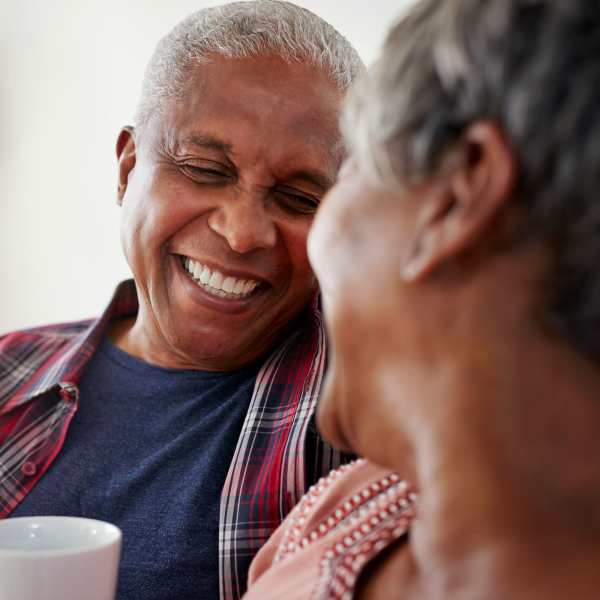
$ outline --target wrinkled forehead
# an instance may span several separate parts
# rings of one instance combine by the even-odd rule
[[[187,76],[176,97],[169,101],[161,117],[161,127],[169,136],[179,139],[192,136],[196,133],[226,137],[234,149],[237,144],[258,144],[261,140],[273,144],[273,150],[303,151],[320,156],[320,160],[339,164],[343,152],[339,124],[344,94],[325,71],[314,66],[298,63],[290,63],[275,55],[240,59],[212,58],[207,63],[187,68]]]

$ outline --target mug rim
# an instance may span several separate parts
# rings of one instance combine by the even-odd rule
[[[65,557],[63,556],[86,554],[105,549],[121,542],[122,538],[122,532],[120,528],[113,524],[102,520],[83,517],[43,515],[44,516],[29,516],[0,519],[0,532],[3,526],[19,521],[23,522],[27,521],[32,522],[38,521],[45,522],[75,521],[101,525],[108,530],[109,539],[100,543],[83,543],[73,548],[43,550],[33,549],[13,549],[3,548],[0,544],[0,559],[7,558],[22,558],[27,557],[36,558],[44,556],[49,557]]]

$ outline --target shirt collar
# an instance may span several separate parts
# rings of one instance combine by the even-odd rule
[[[112,321],[136,315],[139,307],[134,280],[130,279],[120,283],[113,294],[112,298],[100,317],[90,322],[86,328],[72,338],[60,351],[58,356],[53,357],[52,364],[44,370],[31,387],[25,392],[28,398],[45,392],[58,385],[71,398],[77,395],[77,386],[85,368],[97,350],[107,332]],[[15,398],[16,404],[20,401]]]

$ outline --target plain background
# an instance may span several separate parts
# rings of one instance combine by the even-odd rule
[[[116,204],[116,178],[115,141],[121,126],[132,122],[145,66],[158,40],[185,16],[201,8],[222,3],[217,0],[0,0],[0,180],[2,187],[0,206],[0,333],[23,327],[96,316],[109,300],[115,285],[130,274],[122,254],[119,239],[119,209]],[[353,43],[367,64],[373,62],[388,27],[411,0],[297,0],[298,4],[313,10],[330,22]]]

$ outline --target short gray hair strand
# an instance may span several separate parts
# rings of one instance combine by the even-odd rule
[[[201,10],[187,17],[159,42],[146,70],[141,97],[135,117],[136,127],[143,126],[154,113],[161,110],[169,99],[176,98],[183,90],[189,67],[207,62],[209,55],[219,55],[228,58],[239,58],[275,54],[290,62],[306,61],[327,72],[340,89],[346,90],[357,76],[364,71],[364,66],[356,50],[335,28],[313,13],[292,3],[279,0],[256,0],[245,2],[236,2]]]

